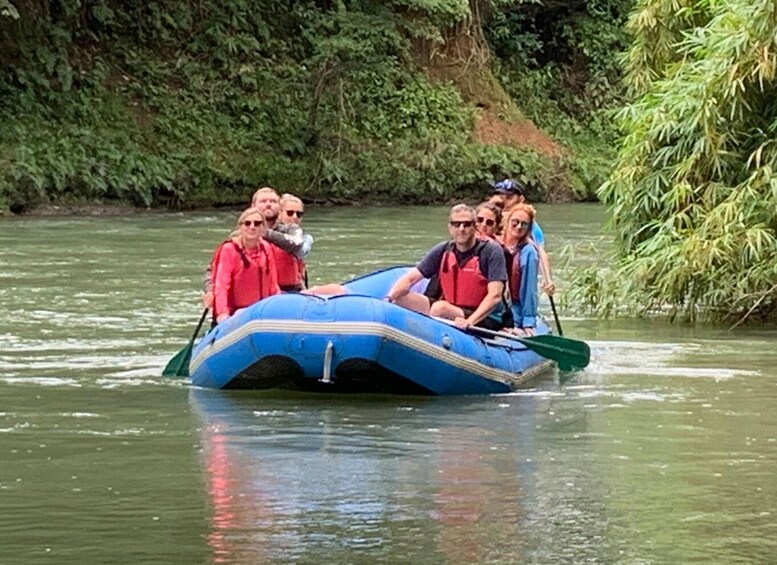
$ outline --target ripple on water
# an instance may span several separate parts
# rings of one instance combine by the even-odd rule
[[[133,342],[129,341],[123,345],[111,344],[117,346],[88,346],[93,350],[85,352],[65,347],[57,348],[57,355],[36,355],[37,348],[33,347],[26,350],[26,354],[0,357],[0,381],[10,384],[29,384],[47,387],[56,386],[87,386],[95,384],[100,387],[133,386],[144,384],[158,385],[163,383],[160,374],[171,356],[167,355],[139,355],[132,352]],[[62,374],[77,375],[76,377],[63,377]],[[151,348],[153,344],[147,344],[145,348]]]
[[[19,353],[40,352],[52,353],[80,351],[111,351],[119,349],[125,349],[137,346],[137,340],[124,339],[94,340],[87,342],[75,339],[57,340],[23,340],[19,338],[9,339],[7,343],[14,343],[13,350],[14,356]],[[0,356],[0,359],[11,359],[11,356]],[[0,346],[4,343],[4,339],[0,339]]]
[[[564,391],[554,390],[519,390],[494,396],[507,397],[523,397],[546,398],[563,397],[567,395]]]
[[[131,380],[134,381],[140,379],[145,382],[150,378],[156,379],[161,373],[161,366],[157,365],[136,369],[110,372],[106,373],[107,378],[117,381],[127,381]]]
[[[632,392],[626,393],[622,395],[622,399],[626,402],[647,401],[663,402],[667,399],[666,395],[661,394],[653,392],[639,391],[641,392]]]
[[[96,386],[106,389],[114,389],[127,386],[135,387],[146,386],[185,386],[186,383],[178,382],[174,379],[148,378],[123,378],[119,379],[111,378],[100,378],[95,381]],[[157,371],[156,375],[160,374]]]
[[[5,376],[0,378],[0,382],[3,382],[7,384],[17,385],[22,384],[26,385],[33,384],[48,387],[80,387],[83,385],[78,381],[72,378],[56,377],[38,377],[16,376]]]
[[[660,344],[628,341],[621,342],[591,341],[591,362],[585,373],[605,377],[611,375],[641,375],[688,378],[708,378],[719,380],[760,375],[760,371],[722,367],[681,366],[677,362],[677,358],[691,354],[704,354],[709,344],[699,343],[680,344],[676,343],[664,343]]]

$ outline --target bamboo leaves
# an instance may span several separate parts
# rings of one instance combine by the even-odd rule
[[[19,13],[15,6],[8,0],[0,0],[0,17],[6,17],[15,20],[19,19]]]
[[[579,294],[603,314],[613,313],[619,304],[638,312],[659,311],[677,313],[691,320],[703,317],[717,320],[751,318],[777,320],[777,236],[777,184],[774,173],[777,162],[777,80],[777,4],[772,0],[733,0],[725,2],[673,2],[641,0],[629,22],[635,38],[627,59],[627,79],[636,99],[618,115],[625,134],[616,167],[598,193],[611,210],[618,255],[614,269],[594,285],[591,270],[578,276],[588,285]]]

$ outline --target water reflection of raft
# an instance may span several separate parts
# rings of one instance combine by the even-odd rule
[[[206,334],[194,350],[190,366],[192,384],[203,387],[233,389],[284,389],[334,393],[367,392],[434,395],[486,394],[510,392],[532,378],[553,368],[553,363],[512,340],[476,337],[435,319],[406,310],[381,299],[397,278],[406,272],[407,267],[397,267],[374,273],[347,283],[349,294],[330,298],[295,294],[284,294],[268,298],[238,313]],[[549,328],[543,323],[537,333],[549,333]]]

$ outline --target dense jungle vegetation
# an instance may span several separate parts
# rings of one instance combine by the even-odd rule
[[[619,113],[624,136],[613,173],[598,193],[612,211],[610,224],[617,246],[615,257],[603,264],[615,263],[614,269],[589,269],[578,274],[579,291],[572,302],[584,302],[600,313],[666,312],[690,320],[705,318],[737,324],[745,320],[777,322],[777,35],[777,3],[772,0],[689,1],[640,0],[628,23],[634,41],[628,53],[625,78],[632,102]]]
[[[615,154],[615,131],[608,111],[623,99],[617,56],[628,44],[624,24],[634,0],[288,0],[0,0],[0,210],[26,211],[44,202],[123,201],[137,205],[182,207],[243,203],[254,188],[266,183],[311,199],[334,201],[435,202],[483,191],[494,176],[517,175],[532,184],[535,198],[562,197],[591,198],[607,176]]]

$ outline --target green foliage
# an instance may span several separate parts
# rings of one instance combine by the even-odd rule
[[[423,14],[427,23],[438,29],[463,21],[471,16],[470,6],[468,0],[393,0],[391,4],[402,11],[406,10],[416,14]]]
[[[485,193],[489,186],[483,180],[506,175],[517,177],[540,186],[548,184],[552,168],[550,163],[533,152],[510,147],[481,145],[443,139],[416,140],[407,138],[390,144],[346,149],[340,159],[330,158],[322,160],[320,178],[329,188],[328,193],[332,198],[347,200],[364,193],[370,194],[370,202],[431,203],[455,199],[474,199]],[[401,155],[401,160],[385,162],[381,158],[387,154]],[[359,186],[359,193],[352,189],[354,185]]]
[[[706,24],[710,17],[713,2],[694,0],[638,0],[636,6],[630,15],[627,27],[633,38],[631,45],[625,57],[626,65],[626,81],[631,95],[638,95],[646,92],[654,80],[665,77],[683,59],[683,51],[677,48],[686,35]]]
[[[559,22],[538,33],[540,3],[519,2],[520,10],[529,9],[531,18],[515,11],[515,3],[455,0],[327,1],[234,0],[218,3],[208,0],[76,0],[12,2],[0,0],[0,165],[0,205],[23,209],[50,200],[73,198],[129,201],[141,206],[184,206],[243,203],[257,184],[269,184],[309,197],[341,200],[380,197],[385,200],[438,201],[461,195],[496,175],[522,175],[545,188],[550,182],[552,165],[528,150],[482,146],[471,139],[475,115],[454,86],[429,80],[414,58],[414,39],[419,37],[439,42],[487,16],[498,56],[530,51],[523,61],[532,65],[561,43],[544,44],[548,32],[557,33],[567,47],[559,51],[571,66],[570,54],[585,45],[585,65],[605,66],[604,50],[614,46],[605,34],[595,40],[576,28],[584,11],[589,32],[594,33],[595,7],[611,5],[605,0],[589,0],[566,11],[548,7]],[[594,159],[582,158],[590,148],[564,157],[576,182],[590,187],[603,177]],[[595,108],[607,106],[607,82],[585,95]],[[545,92],[537,91],[534,106],[540,116]],[[521,43],[512,40],[516,26],[524,26]],[[557,117],[570,110],[556,98]],[[557,87],[564,73],[551,70]],[[598,146],[591,144],[590,154],[604,155]],[[543,61],[545,69],[562,68]],[[572,123],[559,121],[558,131]]]
[[[8,0],[0,0],[0,17],[4,17],[14,19],[18,19],[19,15],[18,11],[14,5]]]
[[[506,74],[503,82],[508,85],[508,92],[515,98],[519,97],[523,102],[521,108],[525,115],[562,143],[566,151],[560,163],[565,166],[574,191],[579,199],[591,199],[610,173],[616,153],[616,135],[612,118],[613,110],[607,105],[602,108],[588,108],[582,99],[563,89],[564,80],[562,67],[547,67],[540,69],[512,71]],[[550,96],[546,93],[557,93]]]
[[[659,55],[632,53],[630,76],[651,77],[647,82],[634,82],[633,89],[645,88],[644,94],[621,112],[622,126],[626,134],[614,172],[599,194],[610,207],[618,255],[612,271],[580,273],[581,295],[598,311],[607,314],[622,308],[638,308],[640,312],[665,311],[691,319],[777,319],[777,102],[777,7],[772,0],[744,0],[703,4],[709,11],[706,23],[700,29],[682,29],[689,21],[685,12],[666,25],[675,32],[677,54],[669,59],[662,55],[672,49],[658,49]],[[646,60],[656,68],[642,68]]]
[[[496,11],[486,27],[487,35],[498,58],[499,75],[509,94],[520,103],[521,111],[545,131],[553,135],[567,150],[563,160],[574,191],[581,200],[595,198],[597,188],[606,180],[616,153],[615,147],[617,134],[612,117],[613,110],[623,102],[624,90],[620,81],[621,74],[618,55],[627,48],[628,37],[624,27],[633,0],[580,0],[558,3],[538,0],[518,3],[493,0]]]

